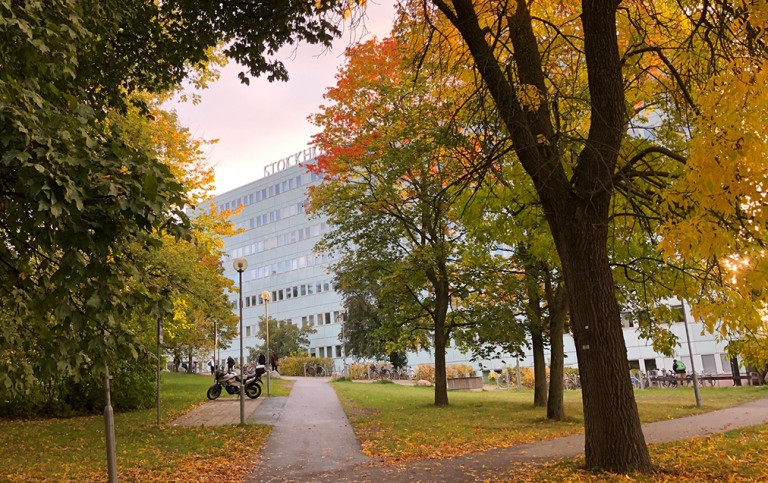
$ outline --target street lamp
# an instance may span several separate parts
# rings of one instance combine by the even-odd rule
[[[339,311],[341,318],[341,328],[342,350],[343,350],[342,355],[342,362],[343,364],[342,369],[342,373],[346,364],[346,342],[344,330],[345,328],[346,317],[347,311],[345,307],[342,307]]]
[[[243,343],[243,310],[242,287],[242,274],[247,268],[248,264],[246,259],[242,258],[235,258],[233,265],[234,269],[239,273],[239,308],[240,330],[240,389],[239,393],[240,399],[240,423],[245,425],[244,394],[245,375],[244,370]]]
[[[691,369],[693,373],[693,383],[695,399],[697,407],[701,407],[702,405],[698,381],[695,364],[694,362],[690,336],[688,326],[686,313],[685,308],[685,302],[683,299],[682,303],[683,319],[688,347],[688,351],[691,365]]]
[[[268,304],[271,298],[271,293],[266,290],[262,292],[261,296],[265,303],[265,316],[266,338],[267,364],[267,396],[270,396],[270,387],[271,361],[269,343],[269,325]]]

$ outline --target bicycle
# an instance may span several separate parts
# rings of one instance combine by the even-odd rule
[[[305,375],[311,377],[324,377],[326,372],[323,366],[320,364],[304,363],[304,367]]]
[[[512,387],[510,376],[508,371],[498,370],[492,370],[489,374],[489,379],[494,379],[496,383],[497,389],[508,389]]]

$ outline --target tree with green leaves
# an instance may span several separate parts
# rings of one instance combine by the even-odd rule
[[[476,150],[479,137],[474,130],[485,132],[482,118],[465,115],[459,120],[455,117],[463,104],[461,70],[453,63],[454,75],[430,75],[443,68],[438,57],[424,63],[421,72],[410,70],[397,39],[390,38],[383,41],[371,41],[348,50],[349,62],[339,75],[337,87],[330,89],[326,98],[334,102],[313,119],[323,130],[315,139],[325,154],[318,159],[316,169],[325,176],[324,182],[310,192],[312,212],[327,216],[334,230],[323,239],[317,249],[340,252],[341,257],[333,268],[351,318],[356,316],[351,303],[364,302],[360,311],[369,311],[375,297],[375,313],[381,323],[375,334],[390,342],[387,352],[418,346],[424,349],[434,348],[436,378],[435,405],[448,405],[445,365],[445,351],[453,330],[476,322],[466,318],[459,302],[467,290],[463,257],[467,232],[461,222],[461,207],[456,203],[466,186],[466,159],[482,156]],[[457,90],[445,90],[446,79],[450,80]]]
[[[316,333],[315,329],[308,326],[302,327],[284,320],[279,320],[269,317],[269,354],[275,354],[279,357],[298,356],[306,355],[309,344],[309,335]],[[268,353],[266,344],[267,328],[264,317],[260,317],[256,337],[262,339],[263,343],[255,348],[249,348],[249,352],[248,361],[256,361],[259,352],[262,352],[268,358]],[[269,357],[267,361],[269,364]]]
[[[124,133],[133,127],[119,116],[136,107],[145,117],[152,107],[138,93],[163,94],[176,87],[207,60],[216,46],[226,43],[225,54],[243,64],[250,75],[268,74],[271,79],[287,79],[286,69],[272,54],[282,45],[299,40],[327,45],[339,31],[337,24],[352,4],[303,1],[286,8],[283,2],[242,2],[241,8],[210,1],[149,2],[141,0],[113,3],[66,0],[59,2],[7,2],[0,4],[0,91],[0,233],[0,262],[6,269],[0,272],[0,353],[8,363],[0,366],[0,384],[19,392],[35,380],[64,372],[77,375],[92,368],[95,360],[136,358],[140,340],[126,322],[138,307],[148,307],[154,318],[170,312],[170,301],[162,292],[126,291],[125,287],[148,276],[130,248],[159,246],[162,235],[189,239],[185,187],[159,153],[127,142]]]

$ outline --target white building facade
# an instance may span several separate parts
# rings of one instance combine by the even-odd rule
[[[310,148],[265,167],[263,178],[217,196],[209,202],[221,210],[243,208],[229,220],[243,231],[226,239],[224,265],[226,275],[238,284],[239,279],[232,260],[241,257],[247,260],[248,266],[242,275],[244,344],[245,348],[260,345],[263,341],[257,338],[258,320],[265,315],[265,305],[259,294],[270,291],[269,315],[275,319],[288,321],[299,326],[309,325],[317,331],[310,337],[308,355],[333,358],[338,369],[342,367],[343,349],[339,336],[342,330],[342,299],[335,291],[327,255],[314,253],[313,247],[329,229],[323,218],[309,218],[306,212],[308,187],[321,183],[319,177],[307,171],[306,164],[314,162],[314,149]],[[698,372],[717,374],[730,373],[730,368],[724,343],[716,341],[713,335],[702,335],[703,325],[694,321],[687,306],[679,305],[688,322],[695,367]],[[650,342],[640,339],[631,321],[623,320],[629,367],[645,371],[664,368],[671,369],[673,359],[655,352]],[[470,362],[469,355],[462,353],[454,347],[448,347],[446,362],[471,364],[477,369],[500,369],[502,364],[515,365],[514,357]],[[675,356],[691,368],[684,323],[678,322],[670,328],[682,343]],[[565,335],[565,366],[578,366],[573,339]],[[433,354],[424,351],[409,354],[409,365],[434,362]],[[229,356],[239,359],[239,344],[236,339],[228,349],[220,350],[218,356],[220,364]],[[519,363],[524,367],[533,365],[532,355],[528,353]],[[235,313],[239,313],[236,303],[237,293],[231,295]]]
[[[295,324],[312,326],[317,332],[311,336],[309,355],[342,359],[342,346],[339,340],[341,299],[334,289],[327,255],[313,253],[313,247],[329,229],[322,219],[310,219],[305,210],[307,203],[307,189],[320,181],[318,176],[308,172],[304,163],[314,159],[314,150],[308,149],[295,155],[294,159],[287,158],[268,166],[263,178],[217,196],[209,202],[221,210],[242,208],[240,212],[232,216],[230,220],[242,232],[225,239],[225,257],[223,261],[226,276],[239,284],[239,275],[233,266],[233,260],[240,257],[246,258],[248,265],[242,276],[243,317],[244,347],[254,347],[264,342],[256,337],[259,319],[264,317],[266,308],[261,292],[268,291],[272,294],[268,307],[270,317]],[[239,343],[237,338],[228,349],[221,349],[217,355],[220,363],[228,357],[239,358]],[[233,293],[231,297],[235,313],[240,313],[237,306],[238,294]]]

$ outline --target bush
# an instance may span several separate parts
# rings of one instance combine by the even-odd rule
[[[416,381],[421,380],[426,380],[434,384],[435,382],[435,370],[433,365],[429,364],[418,364],[414,370],[414,378]]]
[[[281,375],[288,376],[305,376],[304,371],[305,363],[309,368],[309,365],[320,365],[324,368],[326,376],[331,376],[334,371],[334,366],[333,359],[329,358],[321,358],[305,356],[291,356],[280,359],[279,371]]]
[[[367,377],[368,364],[361,362],[357,362],[355,363],[349,364],[347,372],[347,377],[353,380],[357,380],[366,379]]]
[[[451,364],[446,366],[446,373],[448,378],[455,378],[470,377],[475,375],[475,370],[473,366],[469,364]]]
[[[94,374],[78,381],[68,375],[57,379],[39,383],[31,388],[28,394],[13,396],[0,389],[0,414],[12,417],[52,416],[65,417],[103,412],[105,404],[103,377]],[[151,407],[156,402],[156,373],[154,363],[149,359],[141,361],[119,361],[110,366],[111,379],[110,383],[112,408],[116,411],[126,411]]]

